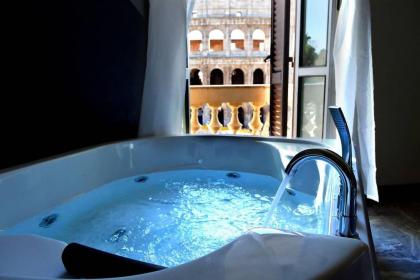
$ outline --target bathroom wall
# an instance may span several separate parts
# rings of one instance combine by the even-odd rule
[[[2,73],[0,97],[0,169],[88,146],[137,136],[146,56],[147,28],[145,18],[138,11],[148,11],[142,4],[142,0],[132,0],[136,7],[128,0],[77,0],[67,1],[46,0],[42,1],[4,1],[0,4],[4,12],[2,30]],[[420,96],[419,83],[420,71],[419,30],[416,19],[420,4],[418,0],[371,0],[376,120],[378,183],[382,185],[390,185],[420,183],[420,108]]]
[[[44,0],[42,1],[6,1],[0,4],[4,13],[2,39],[3,57],[0,66],[3,70],[0,99],[0,169],[97,144],[136,137],[138,132],[144,76],[146,61],[148,0],[136,0],[134,5],[128,0],[74,0],[68,1]]]
[[[420,9],[420,2],[416,0],[371,0],[372,24],[372,39],[375,93],[375,106],[378,174],[378,184],[383,186],[413,184],[420,184],[420,39],[420,30],[418,26],[418,13]]]

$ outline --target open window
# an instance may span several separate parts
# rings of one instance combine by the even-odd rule
[[[238,50],[245,50],[245,37],[244,32],[238,29],[236,29],[231,32],[231,50],[235,51]]]
[[[265,49],[265,33],[261,29],[257,29],[253,32],[252,37],[253,51],[264,51]]]
[[[224,33],[220,30],[216,29],[209,32],[209,50],[213,52],[223,51],[224,49]]]
[[[336,1],[332,0],[301,0],[296,2],[296,35],[296,50],[294,76],[294,90],[291,94],[293,101],[293,123],[292,128],[289,132],[289,135],[294,137],[315,138],[322,138],[326,136],[327,126],[327,106],[332,97],[333,86],[332,85],[332,54],[332,45],[333,39],[331,31],[335,23],[336,11]]]
[[[332,39],[331,32],[335,15],[334,6],[337,0],[260,0],[257,6],[252,0],[224,1],[196,0],[192,19],[190,24],[189,43],[190,56],[189,63],[191,88],[189,92],[191,133],[253,134],[267,136],[277,136],[319,138],[326,137],[326,107],[330,98],[329,92],[332,88],[330,53]],[[199,115],[205,116],[202,123],[194,119]]]
[[[218,134],[269,135],[270,71],[270,61],[264,60],[270,53],[271,11],[271,0],[262,0],[257,4],[251,0],[227,1],[196,0],[194,8],[196,16],[191,18],[189,26],[189,33],[198,30],[202,35],[201,41],[203,50],[196,52],[190,51],[189,62],[190,84],[188,100],[189,99],[190,133],[197,134]],[[198,78],[201,72],[202,79]],[[198,49],[191,46],[190,49]],[[199,73],[194,69],[200,69]]]
[[[201,32],[198,30],[194,30],[190,32],[188,36],[189,42],[189,48],[190,52],[198,52],[202,51],[202,41],[203,37]]]
[[[271,74],[272,83],[271,112],[271,134],[291,137],[322,138],[326,136],[327,122],[327,105],[332,96],[329,92],[333,91],[331,75],[331,70],[332,26],[335,22],[336,13],[333,8],[336,4],[336,0],[273,0],[273,30],[271,52],[272,63]]]

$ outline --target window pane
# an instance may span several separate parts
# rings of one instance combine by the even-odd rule
[[[314,76],[312,77],[303,77],[299,78],[299,96],[300,102],[298,120],[298,136],[308,138],[322,138],[323,126],[323,116],[325,84],[325,76]]]
[[[302,0],[302,26],[301,57],[300,61],[301,66],[326,66],[327,48],[327,39],[328,17],[328,4],[329,0]]]

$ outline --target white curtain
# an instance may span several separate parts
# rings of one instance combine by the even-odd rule
[[[343,0],[339,13],[335,37],[333,54],[334,58],[336,93],[336,104],[342,108],[348,123],[352,138],[357,159],[359,180],[363,185],[366,194],[368,198],[379,201],[376,179],[374,103],[373,92],[373,78],[371,48],[371,34],[370,11],[369,1],[365,0]]]
[[[178,135],[183,134],[185,130],[184,105],[185,101],[186,81],[187,45],[187,4],[188,0],[150,0],[148,45],[147,56],[147,63],[140,121],[139,136],[155,136]]]

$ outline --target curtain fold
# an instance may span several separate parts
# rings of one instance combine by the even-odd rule
[[[140,137],[149,136],[158,136],[179,135],[184,133],[185,129],[184,107],[186,86],[187,48],[187,4],[188,0],[150,0],[147,65],[145,79],[141,112],[139,134]]]
[[[379,201],[376,179],[375,127],[374,114],[373,77],[371,47],[371,33],[370,10],[369,1],[363,0],[343,0],[340,9],[336,29],[333,53],[336,91],[336,104],[341,107],[347,120],[352,138],[357,161],[357,168],[359,179],[363,186],[366,194],[368,198]]]

